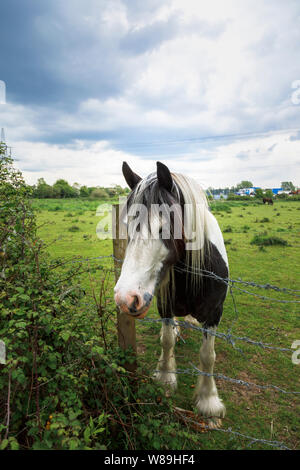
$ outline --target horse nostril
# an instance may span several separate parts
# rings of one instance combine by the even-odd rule
[[[139,310],[140,300],[139,296],[137,295],[135,295],[134,298],[132,305],[132,306],[135,310]]]
[[[134,292],[124,295],[118,291],[114,296],[116,304],[118,305],[121,310],[127,313],[135,314],[141,310],[146,306],[148,306],[150,302],[146,302],[145,304],[146,299],[145,299],[138,293]]]
[[[131,296],[131,300],[130,303],[127,304],[131,313],[135,313],[141,309],[143,305],[141,296],[138,294],[136,294]]]

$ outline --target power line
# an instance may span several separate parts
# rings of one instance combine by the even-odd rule
[[[268,131],[254,132],[235,133],[229,134],[222,134],[203,136],[198,136],[186,138],[178,139],[162,140],[144,141],[128,143],[122,142],[118,143],[114,143],[115,146],[123,146],[127,148],[135,148],[143,147],[145,148],[154,146],[171,145],[177,145],[181,143],[198,143],[208,141],[220,140],[233,139],[243,139],[251,137],[260,137],[264,136],[266,137],[274,133],[296,132],[300,132],[300,128],[289,128],[285,129],[273,129]]]

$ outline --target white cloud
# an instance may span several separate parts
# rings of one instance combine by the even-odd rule
[[[145,161],[139,158],[111,148],[108,142],[103,141],[94,143],[80,141],[76,141],[69,145],[59,145],[42,143],[38,142],[35,143],[23,141],[18,143],[14,150],[17,160],[17,165],[21,169],[26,180],[30,184],[35,184],[38,178],[43,177],[52,185],[58,178],[63,178],[72,183],[76,182],[82,185],[87,184],[91,186],[107,186],[121,183],[125,187],[121,173],[121,167],[124,160],[130,161],[134,167],[135,166],[145,173],[152,171],[151,162]]]
[[[171,171],[184,173],[196,179],[206,188],[210,186],[217,187],[231,186],[242,180],[251,180],[255,185],[265,187],[278,187],[282,180],[290,180],[297,184],[300,174],[300,162],[298,156],[300,152],[300,140],[292,140],[292,136],[297,136],[297,132],[281,132],[274,134],[247,138],[231,143],[218,144],[210,150],[202,150],[165,161]],[[18,165],[22,170],[26,180],[31,184],[35,184],[38,178],[43,177],[51,184],[60,178],[65,178],[71,183],[76,182],[93,186],[108,186],[114,184],[125,185],[121,171],[122,162],[127,161],[134,170],[143,177],[154,171],[156,159],[151,158],[146,160],[140,156],[113,149],[108,142],[101,141],[92,144],[84,141],[76,141],[72,145],[63,146],[40,143],[20,142],[14,151],[18,159]]]

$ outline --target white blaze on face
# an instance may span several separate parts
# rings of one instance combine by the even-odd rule
[[[128,246],[120,277],[115,287],[116,296],[118,295],[119,302],[123,300],[125,303],[128,296],[138,296],[143,300],[142,305],[146,304],[149,296],[153,296],[158,278],[163,266],[163,262],[166,258],[168,254],[168,250],[161,240],[143,239],[139,239],[130,241]]]
[[[151,214],[151,219],[150,228],[148,225],[148,212],[146,207],[141,204],[133,204],[130,208],[124,222],[127,223],[129,240],[125,255],[120,277],[115,287],[115,301],[122,311],[136,317],[142,318],[147,312],[154,294],[160,273],[163,267],[163,263],[168,254],[168,250],[159,236],[162,220],[155,214]],[[154,232],[157,236],[153,237]]]

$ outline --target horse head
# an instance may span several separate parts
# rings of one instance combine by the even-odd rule
[[[128,242],[120,277],[115,287],[115,301],[121,310],[135,318],[143,318],[149,309],[152,300],[157,288],[161,285],[167,276],[169,266],[176,262],[184,250],[182,226],[182,216],[181,195],[168,168],[163,164],[157,161],[157,171],[143,179],[130,169],[125,161],[122,168],[124,177],[131,190],[122,218],[123,223],[127,224]]]

